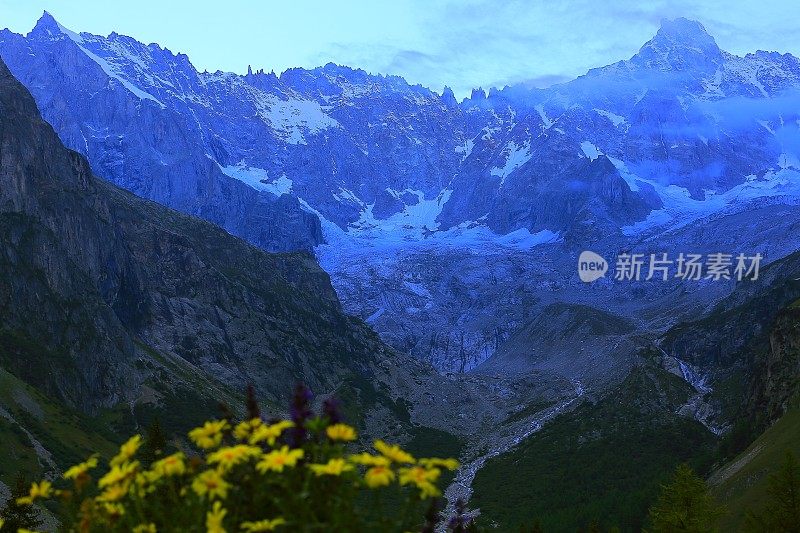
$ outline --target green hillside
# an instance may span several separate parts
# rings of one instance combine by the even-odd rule
[[[738,531],[742,529],[747,511],[761,511],[767,498],[768,477],[777,470],[785,459],[787,451],[792,451],[796,458],[800,458],[800,406],[796,405],[757,439],[752,445],[735,459],[716,471],[709,480],[714,493],[726,506],[728,512],[720,521],[720,531]]]
[[[508,453],[489,460],[478,473],[473,484],[474,494],[470,504],[481,509],[481,520],[486,527],[499,526],[500,531],[515,531],[538,521],[546,532],[573,532],[596,522],[603,530],[617,526],[623,531],[640,531],[644,524],[649,507],[658,495],[659,486],[669,478],[677,464],[685,461],[696,462],[713,448],[715,440],[712,434],[696,421],[675,415],[676,408],[687,400],[692,390],[683,380],[653,365],[647,364],[635,369],[614,393],[594,404],[586,403],[573,412],[558,418]]]
[[[104,455],[112,455],[116,447],[114,442],[119,439],[110,429],[99,420],[93,420],[75,411],[60,406],[0,367],[0,440],[2,444],[4,460],[0,464],[0,481],[10,484],[18,473],[24,473],[29,479],[40,476],[51,470],[53,465],[60,469],[84,459],[96,450]]]

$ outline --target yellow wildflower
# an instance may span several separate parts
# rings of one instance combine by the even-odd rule
[[[248,533],[254,533],[274,531],[277,527],[286,523],[284,519],[279,517],[271,520],[267,519],[253,522],[243,522],[241,525],[241,529]]]
[[[186,472],[185,457],[182,452],[178,452],[157,461],[152,465],[151,470],[153,474],[154,474],[150,480],[154,481],[164,476],[168,477],[172,476],[181,475]]]
[[[5,524],[5,520],[2,518],[0,518],[0,528],[1,530],[4,524]]]
[[[239,440],[243,441],[247,439],[256,428],[257,428],[264,424],[260,418],[253,418],[253,419],[239,423],[236,427],[234,431],[234,436]]]
[[[381,440],[376,440],[374,444],[375,449],[379,451],[383,456],[394,462],[411,464],[415,462],[414,456],[406,452],[396,445],[390,445]]]
[[[157,533],[157,529],[154,523],[150,523],[148,524],[141,524],[133,528],[132,533]]]
[[[134,476],[138,469],[139,465],[138,460],[130,463],[126,463],[112,467],[112,469],[99,480],[98,487],[103,488],[112,485],[120,483]]]
[[[115,502],[121,499],[127,495],[129,490],[129,483],[118,483],[107,488],[101,495],[97,497],[97,501],[104,502]]]
[[[226,482],[220,473],[214,470],[209,470],[202,473],[195,478],[192,483],[192,488],[199,496],[203,497],[207,496],[212,499],[219,498],[223,499],[226,498],[228,489],[230,488],[230,484]]]
[[[266,441],[270,446],[274,445],[276,440],[285,430],[294,426],[293,422],[289,421],[282,421],[269,425],[262,425],[254,429],[248,442],[253,445]]]
[[[439,478],[441,471],[436,468],[428,469],[418,466],[400,469],[400,483],[403,485],[410,483],[434,482]]]
[[[297,463],[304,455],[304,450],[300,449],[295,449],[291,450],[285,445],[280,449],[274,450],[264,455],[257,465],[257,470],[263,474],[269,471],[282,472],[285,467],[294,467]]]
[[[419,466],[415,466],[410,468],[401,468],[399,474],[399,480],[401,485],[413,484],[419,489],[423,498],[430,497],[435,497],[441,494],[439,490],[434,484],[440,476],[441,471],[437,468],[427,469]]]
[[[441,496],[441,491],[432,483],[423,483],[416,486],[420,489],[420,494],[421,498],[433,498]]]
[[[395,474],[390,467],[383,465],[377,465],[368,469],[364,476],[367,486],[371,488],[375,488],[389,485],[395,478]]]
[[[137,452],[141,445],[141,435],[135,435],[121,446],[119,452],[109,463],[111,467],[121,465],[129,461]]]
[[[217,464],[222,471],[226,471],[235,466],[251,458],[261,455],[261,449],[255,446],[241,445],[221,448],[208,456],[208,464]]]
[[[45,480],[38,483],[33,483],[29,491],[28,496],[19,498],[17,500],[18,505],[31,505],[36,500],[50,498],[55,492],[52,488],[51,482]]]
[[[73,480],[87,473],[91,469],[95,468],[98,464],[98,460],[97,456],[92,456],[86,461],[82,463],[75,465],[70,468],[63,474],[63,478],[68,480],[72,479]]]
[[[351,441],[355,440],[357,435],[355,429],[346,424],[339,423],[326,427],[326,433],[328,438],[334,441]]]
[[[229,426],[226,420],[220,421],[206,421],[202,427],[196,428],[189,432],[189,436],[198,447],[205,449],[211,449],[219,446],[223,437],[223,433]]]
[[[347,463],[344,459],[338,458],[334,458],[323,464],[309,464],[309,467],[315,475],[319,476],[326,475],[340,476],[343,472],[352,470],[353,466]]]
[[[207,513],[206,518],[206,527],[208,533],[225,533],[223,522],[225,516],[227,512],[222,506],[221,502],[215,501],[212,510]]]
[[[443,467],[451,471],[458,469],[459,465],[458,461],[454,459],[428,458],[423,458],[418,460],[419,464],[424,467],[429,468]]]
[[[370,466],[387,466],[391,463],[390,459],[381,455],[373,455],[365,452],[363,453],[350,455],[348,459],[355,464]]]

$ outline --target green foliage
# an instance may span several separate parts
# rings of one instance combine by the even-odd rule
[[[9,499],[6,503],[4,508],[0,512],[0,531],[5,532],[15,532],[19,529],[35,530],[42,525],[42,521],[39,517],[35,509],[27,505],[19,505],[16,500],[28,494],[27,484],[23,475],[19,475],[16,479]]]
[[[627,532],[640,531],[660,486],[679,463],[692,460],[713,448],[714,437],[698,422],[675,415],[675,403],[683,403],[690,392],[679,378],[665,372],[645,368],[634,371],[615,393],[594,405],[587,403],[553,421],[509,452],[489,460],[477,474],[473,484],[474,494],[470,504],[481,509],[480,523],[489,526],[496,522],[502,530],[514,530],[522,525],[529,527],[538,520],[544,531],[569,532],[587,528],[594,520],[604,532],[616,526]]]
[[[723,511],[711,493],[706,483],[687,464],[682,464],[677,467],[673,478],[669,484],[663,486],[657,502],[650,510],[651,533],[703,533],[715,531],[715,524]]]
[[[800,533],[800,466],[792,453],[787,452],[785,461],[780,470],[774,474],[770,475],[768,482],[768,500],[764,509],[759,513],[750,513],[747,518],[747,529],[754,532],[768,531],[778,533]]]

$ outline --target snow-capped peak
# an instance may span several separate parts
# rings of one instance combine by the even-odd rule
[[[638,53],[630,60],[637,65],[664,70],[685,70],[697,67],[707,63],[716,64],[722,60],[722,52],[714,39],[699,22],[683,18],[677,18],[673,20],[662,19],[661,27],[653,38],[642,46]]]

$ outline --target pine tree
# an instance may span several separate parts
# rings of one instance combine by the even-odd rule
[[[747,518],[746,527],[752,531],[767,531],[779,533],[800,533],[800,466],[792,453],[788,451],[783,465],[779,471],[768,478],[768,501],[762,512],[758,514],[750,513]]]
[[[261,417],[260,410],[256,396],[255,390],[252,384],[249,384],[246,391],[246,405],[248,420],[257,419]]]
[[[142,460],[145,465],[149,465],[161,456],[166,449],[167,445],[166,439],[160,426],[159,418],[155,418],[147,429],[141,453]]]
[[[35,509],[31,506],[27,505],[17,505],[16,499],[28,495],[28,484],[23,476],[19,475],[16,479],[16,481],[10,497],[5,506],[0,512],[0,516],[4,521],[2,531],[11,531],[15,532],[19,529],[38,530],[43,523]]]
[[[688,465],[684,464],[678,466],[671,482],[663,487],[657,503],[650,509],[651,533],[672,533],[685,532],[698,533],[715,531],[715,524],[721,514],[721,509],[710,492],[706,483],[698,476],[692,470]]]

